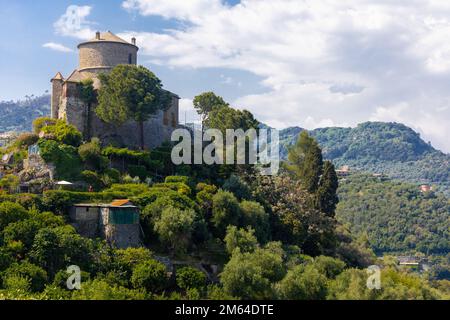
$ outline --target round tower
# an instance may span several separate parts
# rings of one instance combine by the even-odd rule
[[[131,43],[127,42],[109,31],[104,33],[97,32],[95,38],[86,42],[84,42],[78,45],[79,53],[79,65],[78,72],[85,73],[96,74],[109,71],[116,66],[120,64],[137,64],[137,53],[139,49],[136,45],[136,40],[134,37]]]

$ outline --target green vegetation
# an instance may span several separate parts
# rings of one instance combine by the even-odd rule
[[[46,133],[38,141],[35,135],[21,137],[15,145],[15,152],[26,152],[26,148],[37,141],[42,158],[55,166],[58,179],[70,179],[78,184],[73,190],[45,190],[42,195],[14,194],[17,184],[16,175],[6,175],[0,182],[3,190],[0,194],[0,299],[76,299],[80,300],[211,299],[449,299],[448,282],[448,242],[448,199],[438,193],[420,193],[417,187],[357,174],[339,182],[333,163],[323,160],[322,150],[312,137],[304,132],[290,150],[289,159],[278,176],[261,176],[250,166],[174,166],[170,161],[170,144],[153,150],[139,151],[102,145],[97,138],[82,142],[81,134],[61,121],[53,122],[43,119],[35,123],[36,130]],[[82,238],[69,223],[69,208],[76,203],[105,203],[115,199],[130,199],[140,210],[140,220],[145,248],[115,249],[100,239]],[[222,130],[240,127],[246,129],[256,127],[259,123],[249,112],[235,110],[214,93],[206,93],[195,98],[195,105],[202,116],[206,127],[215,126]],[[378,254],[386,252],[436,254],[430,258],[430,271],[421,274],[398,267],[394,257],[377,260],[371,248]],[[114,116],[142,121],[155,110],[151,96],[143,95],[131,100],[131,89],[125,93],[129,99]],[[101,93],[105,115],[111,115],[110,100],[124,88],[134,88],[126,82],[144,70],[117,69],[117,76],[124,82],[110,85],[111,96]],[[382,267],[383,286],[381,290],[369,290],[366,285],[367,275],[363,268],[375,263]],[[82,290],[71,291],[66,288],[67,268],[75,264],[82,269]],[[155,78],[143,84],[159,87]],[[88,99],[92,92],[86,82],[85,93]],[[140,107],[129,112],[127,103]]]
[[[25,100],[13,101],[0,101],[0,132],[15,131],[19,132],[30,131],[32,130],[32,124],[33,120],[44,115],[50,115],[50,110],[51,98],[49,94],[46,93],[39,96],[30,95],[32,96],[26,96]]]
[[[110,74],[101,74],[100,78],[102,86],[98,94],[98,100],[99,104],[95,111],[101,120],[109,123],[122,124],[131,119],[138,123],[139,136],[141,149],[143,150],[145,145],[144,140],[144,122],[158,111],[167,108],[170,101],[169,92],[162,90],[162,83],[153,73],[144,67],[131,65],[119,65],[112,70]]]
[[[450,188],[450,175],[449,156],[435,149],[431,145],[422,140],[419,134],[404,125],[396,123],[367,122],[359,125],[355,128],[327,128],[312,130],[309,134],[316,139],[323,150],[324,158],[332,161],[338,167],[348,165],[351,169],[366,172],[384,174],[393,179],[398,179],[406,182],[436,184],[448,195]],[[286,160],[288,147],[295,144],[298,134],[304,130],[300,128],[290,128],[281,131],[280,136],[282,149],[280,155]]]
[[[372,247],[377,253],[394,252],[421,252],[425,254],[449,254],[450,242],[449,220],[450,200],[438,192],[421,193],[417,185],[384,180],[367,175],[354,175],[341,182],[339,193],[340,202],[337,211],[337,216],[339,220],[348,225],[354,235],[366,234]]]

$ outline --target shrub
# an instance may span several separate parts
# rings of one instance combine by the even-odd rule
[[[149,292],[158,292],[162,290],[166,287],[167,283],[167,275],[165,265],[153,259],[150,259],[137,265],[133,270],[131,281],[134,288],[145,288]]]
[[[106,157],[102,155],[102,152],[99,138],[92,138],[91,142],[83,144],[78,148],[78,152],[82,161],[86,163],[89,168],[95,169],[100,171],[104,170],[107,166],[109,161]]]
[[[81,290],[75,291],[72,296],[72,300],[136,300],[145,300],[147,296],[144,291],[138,290],[132,290],[119,286],[111,286],[107,281],[96,279],[83,284]]]
[[[225,265],[221,276],[221,280],[225,293],[230,296],[243,299],[272,299],[274,295],[271,283],[280,281],[285,275],[286,271],[283,262],[284,251],[281,247],[281,243],[268,243],[265,248],[257,248],[253,253],[242,253],[238,250],[235,250],[229,262]]]
[[[116,192],[124,193],[128,194],[128,197],[137,196],[138,196],[149,191],[150,189],[148,185],[144,184],[137,184],[131,183],[133,184],[114,184],[108,189],[104,191],[107,192],[111,192],[109,191]]]
[[[165,183],[183,183],[187,185],[189,185],[189,177],[185,176],[167,176],[165,179]]]
[[[57,214],[64,215],[69,213],[69,209],[73,204],[81,202],[92,201],[94,197],[99,195],[95,193],[89,193],[75,192],[60,190],[50,190],[44,192],[43,197],[43,205],[45,210],[53,212]]]
[[[6,269],[12,264],[14,260],[10,252],[3,248],[0,248],[0,273]]]
[[[191,267],[184,267],[176,270],[176,282],[178,286],[182,289],[186,290],[191,289],[199,289],[203,288],[206,284],[206,280],[207,280],[206,276],[202,271],[195,269]]]
[[[148,175],[148,173],[145,166],[139,165],[128,165],[128,173],[133,177],[138,177],[142,180],[146,180],[145,179]]]
[[[230,225],[238,225],[240,218],[240,212],[238,200],[236,198],[232,193],[225,191],[220,190],[213,198],[212,218],[211,220],[215,229],[216,237],[223,238],[226,232],[226,228]]]
[[[42,209],[42,200],[40,196],[33,194],[28,194],[22,193],[24,194],[18,194],[14,196],[15,201],[26,209],[29,210],[33,209],[33,208],[38,210]]]
[[[148,205],[152,203],[159,198],[164,197],[174,197],[178,195],[177,192],[174,191],[170,189],[164,188],[156,188],[152,187],[149,191],[137,196],[132,198],[132,202],[141,208],[145,208]]]
[[[35,265],[28,262],[23,262],[21,263],[15,263],[8,268],[4,273],[4,279],[13,276],[20,277],[28,279],[31,283],[30,288],[33,292],[38,292],[43,290],[45,285],[47,281],[47,274],[45,270]]]
[[[169,245],[171,249],[179,253],[183,253],[186,251],[190,241],[194,227],[194,223],[196,216],[195,211],[191,210],[183,210],[171,207],[168,207],[163,210],[159,219],[155,221],[154,230],[159,236],[161,242]]]
[[[253,252],[258,246],[258,242],[254,234],[254,230],[250,228],[248,231],[244,229],[239,229],[235,226],[229,226],[227,229],[227,233],[224,240],[226,245],[227,252],[231,255],[235,249],[239,248],[241,252]]]
[[[128,248],[126,249],[120,249],[114,251],[114,263],[117,268],[117,272],[123,275],[127,283],[130,279],[132,274],[133,269],[138,265],[148,260],[152,259],[153,255],[151,251],[145,248]]]
[[[1,180],[0,178],[0,188],[7,190],[9,193],[13,193],[17,192],[18,186],[19,188],[20,181],[18,177],[14,175],[10,174],[9,175],[5,175]]]
[[[51,140],[44,140],[40,139],[38,143],[40,150],[40,154],[45,161],[45,162],[54,164],[56,169],[56,175],[61,179],[67,179],[69,180],[73,178],[77,179],[81,171],[81,160],[78,154],[77,148],[69,145],[62,145],[55,141]]]
[[[39,230],[35,237],[30,254],[31,261],[44,268],[51,276],[60,270],[67,267],[67,263],[78,265],[82,270],[87,271],[93,268],[93,255],[94,249],[92,240],[81,237],[72,226],[67,225],[63,227],[51,228],[44,228]]]
[[[81,174],[83,181],[84,181],[91,186],[96,190],[97,190],[101,189],[104,185],[102,180],[100,176],[95,172],[87,170],[86,170],[81,173]]]
[[[27,219],[30,215],[27,210],[20,205],[16,203],[8,202],[2,202],[4,203],[0,203],[0,231],[5,230],[3,229],[11,223]]]
[[[6,275],[3,280],[3,284],[6,290],[9,291],[15,292],[26,293],[30,292],[31,286],[31,282],[30,278],[21,276],[21,275],[12,274],[10,275]]]
[[[337,276],[344,271],[346,264],[342,261],[341,260],[326,256],[320,256],[314,259],[314,266],[321,274],[325,275],[328,279],[333,279]]]
[[[111,168],[105,170],[105,175],[107,175],[111,180],[113,184],[118,184],[120,181],[121,176],[120,172],[117,169]]]
[[[18,147],[19,148],[24,148],[22,147],[28,148],[28,147],[33,145],[36,144],[39,139],[39,137],[37,134],[29,133],[23,133],[16,139],[14,145]]]
[[[241,225],[245,227],[251,227],[255,230],[255,234],[258,240],[262,243],[264,243],[268,241],[270,237],[270,227],[269,214],[265,212],[264,207],[260,204],[256,202],[248,201],[244,201],[239,204],[242,217]]]
[[[239,199],[241,200],[243,199],[247,200],[251,198],[251,192],[249,187],[242,179],[235,175],[231,175],[229,179],[226,180],[223,186],[223,189],[232,193]]]
[[[307,266],[300,265],[289,271],[286,276],[276,287],[278,298],[286,300],[318,300],[325,299],[327,291],[326,290],[327,278],[311,265],[305,265]]]
[[[213,185],[203,184],[205,183],[199,183],[196,187],[197,192],[196,196],[196,200],[199,205],[204,216],[204,217],[208,217],[211,213],[214,195],[217,193],[217,187]]]
[[[184,183],[178,182],[172,182],[170,183],[162,183],[154,184],[154,187],[159,188],[166,188],[171,189],[178,192],[179,193],[188,196],[190,196],[192,191],[190,187]]]
[[[81,133],[77,130],[75,126],[68,124],[63,120],[57,120],[56,124],[47,126],[42,129],[44,133],[52,135],[55,139],[57,141],[64,144],[76,147],[80,146],[82,141],[82,137]]]
[[[46,117],[40,117],[42,118],[38,118],[33,121],[33,131],[35,134],[39,134],[45,126],[53,126],[56,124],[57,120],[52,118]]]
[[[28,251],[31,247],[33,243],[35,236],[39,230],[42,226],[39,222],[32,219],[28,219],[8,224],[3,231],[3,236],[5,243],[9,243],[17,241],[20,241],[23,245],[24,250]]]

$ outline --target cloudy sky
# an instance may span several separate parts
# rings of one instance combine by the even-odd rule
[[[329,126],[352,126],[365,121],[392,121],[405,123],[421,133],[422,137],[445,152],[450,152],[450,1],[442,0],[248,0],[237,1],[205,0],[90,0],[85,1],[21,0],[0,0],[0,100],[21,98],[28,94],[39,94],[50,88],[49,80],[58,70],[67,76],[77,65],[76,43],[93,36],[96,30],[110,30],[128,40],[135,36],[141,49],[138,62],[153,70],[163,81],[166,88],[183,97],[181,119],[190,122],[198,119],[191,107],[191,99],[199,93],[212,90],[239,108],[249,109],[261,120],[275,127],[300,126],[308,129]]]

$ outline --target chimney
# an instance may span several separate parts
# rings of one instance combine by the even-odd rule
[[[136,45],[136,39],[134,36],[131,40],[133,45]]]
[[[100,40],[100,33],[98,30],[96,33],[96,40]]]

